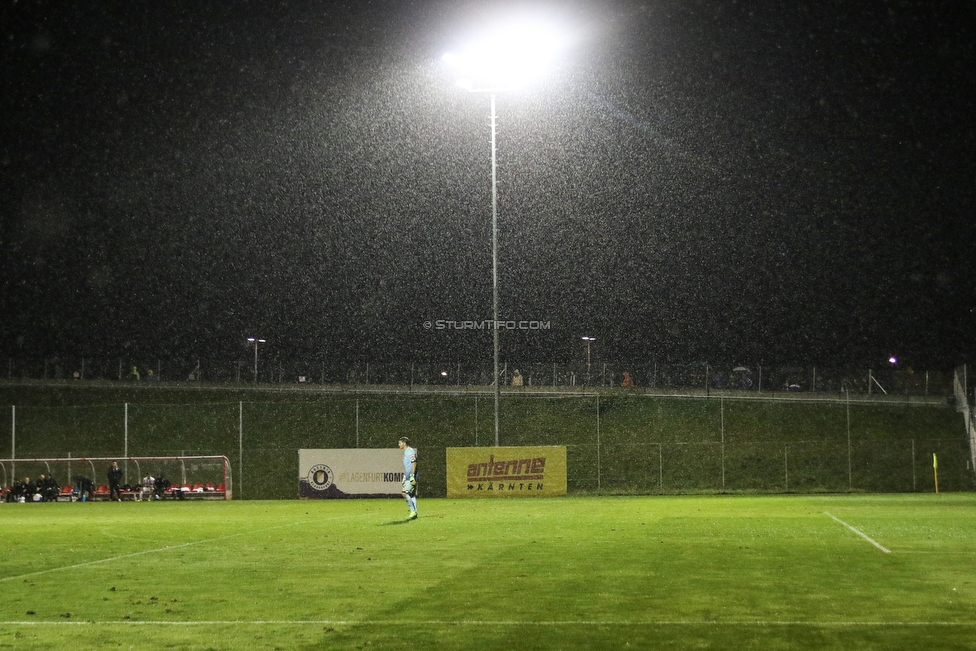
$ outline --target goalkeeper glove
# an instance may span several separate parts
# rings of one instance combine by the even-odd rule
[[[409,484],[411,489],[415,489],[417,485],[417,481],[415,477],[416,476],[411,476],[409,480]]]

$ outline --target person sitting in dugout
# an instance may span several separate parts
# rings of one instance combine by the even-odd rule
[[[159,500],[163,498],[167,490],[174,484],[164,477],[160,477],[156,479],[154,490],[154,499]],[[185,499],[183,492],[178,486],[171,491],[173,498],[182,500]]]
[[[164,477],[160,476],[155,480],[155,484],[153,486],[153,498],[156,500],[162,500],[166,490],[171,486],[171,482]]]
[[[25,477],[23,484],[23,494],[25,501],[29,502],[34,501],[34,496],[37,491],[36,485],[31,481],[30,477]]]
[[[92,479],[83,475],[78,475],[74,477],[75,491],[79,500],[84,501],[90,501],[93,497],[95,487]]]
[[[57,497],[61,487],[52,475],[41,475],[38,480],[37,485],[37,492],[41,494],[42,498],[42,501],[49,502],[57,501]]]
[[[26,486],[25,481],[15,480],[11,488],[8,492],[6,499],[7,502],[19,502],[21,497],[26,497]]]

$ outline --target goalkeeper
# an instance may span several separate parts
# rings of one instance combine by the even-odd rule
[[[410,444],[410,440],[406,437],[401,437],[398,441],[398,447],[404,451],[403,464],[404,462],[404,476],[402,488],[402,492],[406,500],[409,509],[408,520],[412,520],[418,518],[417,507],[417,451]]]

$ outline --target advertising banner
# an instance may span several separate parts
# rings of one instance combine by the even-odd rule
[[[299,497],[332,499],[400,497],[403,477],[403,450],[393,449],[299,449]]]
[[[447,495],[454,498],[467,497],[487,498],[496,497],[543,497],[565,495],[567,488],[567,455],[565,446],[546,446],[542,447],[497,447],[447,448]]]

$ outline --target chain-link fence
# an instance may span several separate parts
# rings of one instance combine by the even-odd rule
[[[568,451],[570,491],[637,493],[711,492],[929,491],[934,489],[933,454],[937,455],[941,490],[974,490],[974,475],[965,423],[960,415],[945,405],[843,400],[767,400],[615,394],[553,397],[507,395],[502,409],[501,444],[508,446],[565,445]],[[422,452],[425,496],[442,496],[446,490],[446,448],[493,445],[491,398],[477,395],[350,395],[311,393],[264,402],[131,403],[66,406],[23,405],[10,407],[10,419],[0,420],[0,443],[12,458],[222,455],[230,459],[235,475],[235,498],[296,498],[298,449],[309,448],[393,448],[399,436],[408,435]],[[13,469],[0,460],[0,469],[11,482]]]
[[[505,362],[500,368],[501,384],[531,387],[605,387],[630,386],[657,389],[685,389],[751,392],[849,392],[857,394],[936,396],[952,396],[952,372],[918,370],[889,363],[875,368],[845,368],[816,366],[772,366],[706,362],[680,363],[636,361],[587,363]],[[173,359],[63,357],[43,359],[7,357],[6,379],[88,380],[108,380],[124,382],[204,382],[247,384],[332,384],[398,386],[492,386],[493,364],[458,361],[428,362],[364,362],[343,366],[308,360],[284,360],[271,356],[256,363],[251,359],[224,360],[203,358]]]

